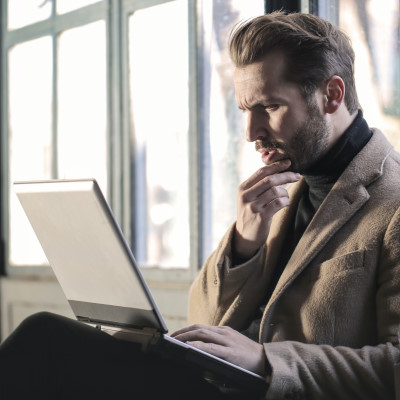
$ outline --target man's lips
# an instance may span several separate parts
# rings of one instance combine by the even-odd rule
[[[280,156],[280,154],[276,148],[260,148],[256,150],[261,153],[262,157],[262,162],[265,164],[270,164],[274,162],[279,161],[279,159],[283,159]]]

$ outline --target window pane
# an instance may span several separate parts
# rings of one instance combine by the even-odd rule
[[[51,178],[51,120],[52,66],[52,42],[50,36],[18,45],[11,49],[9,53],[9,118],[10,140],[9,154],[10,176],[10,184],[17,180],[26,180]],[[32,265],[45,263],[46,259],[25,215],[10,185],[10,265]]]
[[[189,247],[188,162],[188,27],[187,1],[174,1],[161,5],[141,10],[132,15],[129,20],[130,91],[132,110],[133,139],[135,144],[134,168],[135,166],[134,201],[136,212],[134,218],[134,242],[135,254],[140,264],[168,267],[181,267],[189,265]]]
[[[66,13],[74,10],[102,1],[100,0],[57,0],[57,13],[60,14]]]
[[[341,0],[339,4],[339,26],[350,36],[356,54],[355,71],[356,84],[360,103],[367,121],[371,127],[376,127],[382,130],[399,151],[400,149],[400,138],[399,134],[400,126],[400,79],[399,4],[399,0],[388,0],[384,2],[377,0]]]
[[[212,15],[213,33],[211,45],[210,68],[210,100],[209,113],[211,164],[210,184],[208,185],[211,189],[211,234],[206,233],[205,237],[209,239],[205,244],[203,257],[207,256],[217,245],[223,235],[236,218],[236,192],[239,184],[262,166],[259,155],[254,151],[254,144],[247,143],[245,139],[246,119],[245,115],[239,111],[236,103],[233,82],[234,66],[230,59],[228,49],[228,40],[230,31],[238,21],[263,14],[264,6],[262,1],[244,2],[237,0],[225,0],[213,2]]]
[[[84,26],[66,31],[59,37],[58,78],[58,178],[96,178],[105,193],[107,193],[107,150],[106,127],[107,123],[106,90],[107,85],[106,72],[106,37],[104,20]]]
[[[8,29],[12,30],[18,28],[40,21],[47,19],[51,16],[52,6],[52,1],[38,0],[8,0]]]

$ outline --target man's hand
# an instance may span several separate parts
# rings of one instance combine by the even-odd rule
[[[251,258],[265,242],[268,236],[273,216],[281,209],[289,205],[288,191],[280,186],[300,180],[300,175],[289,171],[284,172],[290,165],[290,160],[282,160],[275,163],[261,168],[248,179],[239,186],[237,198],[237,217],[236,228],[233,243],[233,252],[240,260],[244,261]]]
[[[248,338],[232,328],[225,326],[208,326],[197,324],[179,330],[171,335],[173,337],[179,340],[187,343],[199,349],[226,360],[234,364],[263,376],[265,375],[265,363],[266,359],[263,346],[260,344]]]

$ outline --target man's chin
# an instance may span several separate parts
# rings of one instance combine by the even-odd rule
[[[284,160],[290,160],[291,164],[290,165],[286,170],[291,172],[298,173],[302,174],[302,168],[299,167],[298,163],[294,162],[291,158],[283,156],[275,160],[267,162],[263,161],[264,165],[269,166],[277,163]]]
[[[288,159],[292,162],[289,157],[286,156],[282,154],[276,154],[276,151],[275,153],[272,157],[269,155],[262,155],[262,161],[264,165],[269,166],[277,163],[284,160],[288,160]]]

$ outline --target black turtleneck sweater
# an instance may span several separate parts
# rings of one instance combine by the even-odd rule
[[[267,290],[264,304],[260,306],[259,312],[254,316],[254,320],[246,331],[242,332],[254,340],[258,341],[258,336],[261,318],[267,302],[276,286],[279,279],[291,256],[300,239],[314,215],[333,186],[351,161],[367,143],[372,135],[367,123],[363,118],[361,109],[356,118],[335,144],[323,158],[315,164],[303,175],[308,187],[300,198],[292,229],[288,233],[283,249],[273,275],[270,286]]]

